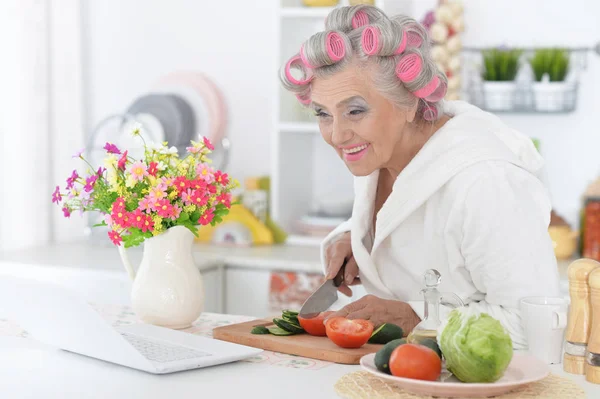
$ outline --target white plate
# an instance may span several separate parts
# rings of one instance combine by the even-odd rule
[[[514,390],[524,385],[541,380],[547,376],[550,371],[548,366],[538,359],[528,354],[514,353],[512,360],[502,378],[493,383],[464,383],[457,381],[455,377],[441,381],[427,381],[397,377],[381,372],[374,365],[375,353],[363,356],[360,362],[363,369],[380,378],[392,383],[408,392],[423,395],[450,397],[490,397],[500,395]]]

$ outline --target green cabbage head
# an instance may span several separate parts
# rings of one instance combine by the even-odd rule
[[[508,333],[500,322],[486,313],[481,313],[467,307],[453,309],[448,318],[440,327],[438,331],[438,343],[446,361],[446,368],[456,376],[460,381],[471,383],[493,382],[502,377],[512,358],[513,354],[512,341]]]

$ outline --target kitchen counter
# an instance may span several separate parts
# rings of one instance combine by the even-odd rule
[[[41,397],[52,399],[81,398],[140,398],[149,399],[178,398],[281,398],[292,399],[296,398],[327,399],[337,397],[333,385],[345,374],[361,370],[360,366],[343,365],[266,351],[256,357],[235,363],[165,375],[154,375],[48,347],[29,337],[15,322],[0,321],[0,375],[2,379],[2,396],[13,399]],[[215,326],[245,321],[251,319],[247,317],[215,314],[203,314],[193,327],[183,331],[210,337]],[[111,323],[121,325],[137,322],[133,313],[120,306],[97,306],[98,311]],[[575,380],[586,392],[589,398],[600,398],[600,386],[586,383],[584,377],[566,374],[560,365],[551,365],[551,372]]]

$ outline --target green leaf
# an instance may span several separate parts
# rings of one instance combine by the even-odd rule
[[[181,212],[179,218],[175,221],[180,224],[189,220],[190,218],[188,213],[186,212]]]
[[[189,218],[192,223],[196,224],[201,215],[200,211],[196,210],[191,214]]]
[[[103,222],[95,224],[91,227],[96,227],[107,226],[106,222],[105,221],[101,221]]]

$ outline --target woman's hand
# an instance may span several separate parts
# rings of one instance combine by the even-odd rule
[[[368,295],[346,306],[339,311],[329,315],[327,319],[338,316],[345,317],[349,319],[362,319],[371,321],[376,328],[385,323],[390,323],[399,325],[407,335],[421,320],[418,315],[414,312],[411,306],[404,302],[391,300],[385,300],[372,295]]]
[[[352,296],[352,291],[349,286],[360,284],[360,281],[358,277],[358,265],[352,253],[350,232],[345,232],[340,238],[329,245],[325,251],[326,271],[326,279],[334,279],[346,259],[345,273],[343,277],[343,282],[338,289],[343,294],[350,297]]]

